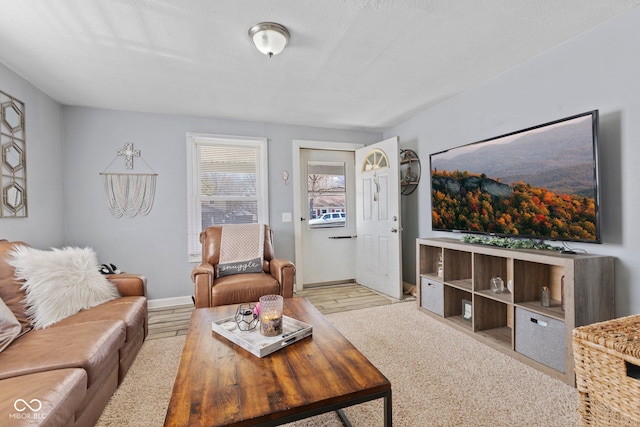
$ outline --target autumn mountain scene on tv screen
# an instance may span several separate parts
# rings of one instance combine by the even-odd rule
[[[557,240],[596,242],[600,241],[598,228],[597,130],[597,110],[588,113],[495,138],[430,155],[431,173],[432,224],[434,230],[455,231]]]

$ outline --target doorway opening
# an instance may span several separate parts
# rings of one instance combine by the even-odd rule
[[[398,137],[393,137],[381,142],[367,145],[361,144],[293,140],[294,225],[295,239],[296,291],[302,291],[305,287],[353,282],[396,299],[403,299],[401,239],[399,160]]]
[[[354,151],[300,148],[299,153],[299,192],[300,226],[300,251],[296,251],[297,279],[299,289],[311,286],[321,286],[355,282],[355,251],[356,226],[355,213]],[[302,269],[297,268],[302,263]]]
[[[292,180],[294,192],[294,217],[296,280],[296,290],[301,291],[306,287],[332,285],[355,282],[355,202],[353,185],[355,150],[364,146],[363,144],[293,140],[293,167]],[[335,268],[335,258],[341,264]]]

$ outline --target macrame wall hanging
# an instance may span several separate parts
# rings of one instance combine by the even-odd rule
[[[132,143],[125,143],[124,148],[118,150],[115,158],[100,175],[102,174],[107,206],[111,215],[118,218],[122,216],[131,217],[138,215],[144,216],[150,213],[154,200],[157,175],[141,156],[140,150],[135,150]],[[139,157],[146,167],[146,172],[134,172],[134,157]],[[119,157],[124,157],[124,171],[115,164]]]

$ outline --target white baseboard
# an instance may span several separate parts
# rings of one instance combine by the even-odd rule
[[[169,307],[189,304],[193,304],[192,296],[183,296],[179,297],[174,297],[170,298],[147,300],[148,309],[163,308]]]

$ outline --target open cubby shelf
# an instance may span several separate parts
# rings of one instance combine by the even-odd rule
[[[586,254],[566,254],[545,250],[515,250],[463,243],[454,239],[417,239],[416,260],[418,284],[418,302],[420,310],[457,329],[469,334],[480,341],[516,358],[575,387],[574,363],[571,343],[572,330],[576,327],[614,318],[614,257]],[[505,293],[493,293],[490,283],[492,277],[501,277],[505,284]],[[541,305],[542,286],[550,287],[551,303],[548,308]],[[463,317],[463,301],[471,302],[472,317],[469,321]],[[506,290],[509,280],[512,284],[511,292]]]

